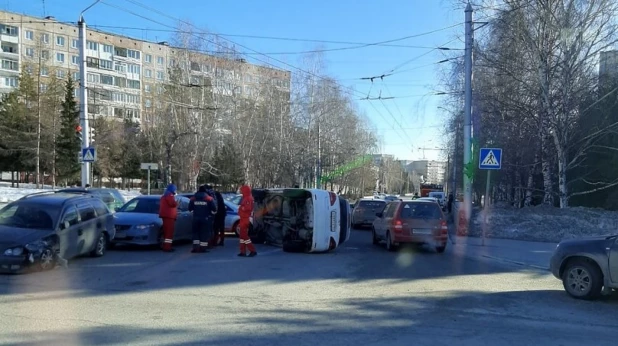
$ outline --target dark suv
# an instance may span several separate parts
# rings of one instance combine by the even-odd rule
[[[65,260],[79,256],[89,254],[94,257],[99,257],[105,254],[109,242],[115,235],[113,216],[108,207],[98,198],[92,195],[67,193],[44,192],[29,195],[9,204],[0,210],[0,271],[7,272],[19,272],[32,267],[42,270],[53,269],[59,256]]]
[[[122,207],[126,202],[124,198],[120,192],[116,189],[110,188],[90,188],[77,187],[73,188],[68,188],[55,191],[61,193],[82,193],[91,194],[100,199],[105,203],[112,212],[115,212],[116,209]]]

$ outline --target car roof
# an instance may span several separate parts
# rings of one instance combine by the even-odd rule
[[[25,196],[18,201],[31,201],[38,204],[45,205],[64,205],[68,201],[73,200],[86,199],[90,200],[95,198],[94,196],[83,194],[85,195],[79,194],[77,195],[73,193],[55,192],[48,193],[47,191],[42,193],[36,193]]]

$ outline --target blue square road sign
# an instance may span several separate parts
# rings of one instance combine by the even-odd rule
[[[82,151],[82,162],[95,162],[96,160],[96,152],[95,148],[89,147],[91,148],[83,148]]]
[[[501,170],[502,148],[480,148],[479,163],[479,169],[490,170]]]

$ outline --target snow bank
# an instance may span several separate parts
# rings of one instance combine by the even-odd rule
[[[488,215],[488,227],[486,233],[487,237],[530,241],[557,242],[566,239],[612,234],[617,233],[618,225],[618,212],[605,210],[576,207],[563,209],[545,206],[540,206],[517,209],[512,207],[492,206]],[[484,215],[480,210],[475,210],[472,217],[473,223],[470,228],[469,235],[480,237],[482,234]]]
[[[10,183],[0,182],[0,204],[4,204],[9,203],[29,194],[45,191],[49,191],[52,187],[47,185],[40,189],[36,189],[34,184],[20,184],[19,188],[10,187]],[[136,196],[141,195],[138,189],[133,190],[118,190],[125,198],[127,200]]]

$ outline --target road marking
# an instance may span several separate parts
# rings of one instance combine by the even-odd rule
[[[481,255],[481,256],[486,258],[504,262],[520,265],[521,266],[525,266],[546,271],[547,271],[551,270],[547,267],[546,267],[530,264],[523,262],[513,260],[502,258],[486,255]]]

